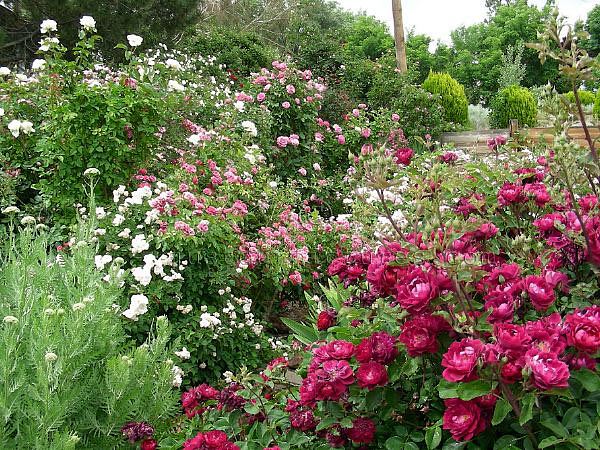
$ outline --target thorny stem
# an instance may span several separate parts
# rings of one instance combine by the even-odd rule
[[[591,155],[597,167],[600,168],[600,160],[597,152],[595,148],[594,142],[589,132],[585,118],[581,102],[579,97],[577,85],[573,82],[573,91],[580,119],[581,124],[583,128],[585,136],[589,146]]]
[[[521,416],[521,410],[516,399],[514,395],[508,386],[505,383],[501,382],[499,384],[504,395],[506,399],[509,402],[518,420]],[[535,448],[538,448],[537,440],[530,427],[529,424],[525,424],[523,427],[527,432]]]
[[[398,237],[400,237],[404,235],[395,222],[392,217],[392,215],[385,201],[384,195],[382,189],[377,188],[375,189],[379,197],[385,212],[386,216],[390,222],[390,223],[398,235]]]
[[[565,184],[570,197],[574,212],[580,224],[584,238],[586,242],[586,246],[588,250],[591,249],[591,244],[589,236],[585,227],[585,223],[581,215],[573,190],[573,186],[570,181],[568,174],[568,172],[564,166],[563,162],[561,160],[560,164],[564,177]]]

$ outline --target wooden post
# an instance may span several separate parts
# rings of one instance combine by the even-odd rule
[[[509,125],[509,136],[512,138],[518,131],[518,120],[516,119],[511,119]]]
[[[394,25],[394,32],[396,55],[397,67],[400,72],[403,73],[407,72],[407,65],[405,41],[404,29],[403,24],[402,7],[401,0],[392,0],[393,17]]]

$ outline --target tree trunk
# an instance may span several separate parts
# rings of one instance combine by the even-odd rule
[[[400,72],[403,73],[407,72],[407,65],[405,41],[402,12],[402,7],[401,0],[392,0],[393,17],[394,25],[394,33],[396,52],[397,67]]]

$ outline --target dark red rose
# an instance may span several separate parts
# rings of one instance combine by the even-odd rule
[[[487,310],[492,310],[487,319],[489,323],[510,322],[514,319],[514,313],[515,301],[513,295],[506,291],[497,290],[495,291],[491,291],[484,296],[485,301],[484,308]]]
[[[355,443],[359,443],[368,444],[372,442],[375,436],[376,431],[376,427],[374,422],[370,419],[364,418],[358,418],[353,420],[352,424],[353,424],[352,428],[348,429],[346,432],[348,437]]]
[[[519,355],[527,351],[527,346],[531,343],[531,338],[528,334],[524,326],[505,323],[494,324],[494,335],[496,338],[501,349],[506,353]]]
[[[355,354],[356,359],[360,362],[368,362],[373,360],[382,364],[389,364],[397,357],[398,353],[396,346],[396,339],[384,331],[374,333],[368,338],[363,339],[360,344],[356,347]]]
[[[406,321],[402,327],[402,331],[398,339],[401,342],[406,346],[408,354],[413,357],[429,353],[436,353],[438,349],[438,344],[437,337],[440,332],[450,328],[447,322],[441,316],[426,315],[415,317]]]
[[[397,164],[407,166],[409,165],[414,154],[413,150],[409,148],[399,148],[398,150],[397,148],[395,155]]]
[[[337,314],[333,309],[329,309],[321,312],[318,316],[317,323],[317,327],[319,331],[324,331],[335,325]]]
[[[444,367],[443,376],[447,381],[454,382],[461,382],[472,381],[478,378],[476,369],[478,361],[484,349],[484,345],[480,340],[465,338],[460,341],[452,343],[442,358],[442,366]]]
[[[523,193],[523,186],[512,183],[506,182],[500,189],[498,193],[498,201],[500,205],[505,206],[517,203],[522,203],[526,201],[526,198]]]
[[[446,399],[445,402],[446,409],[443,415],[443,429],[448,430],[455,441],[468,441],[485,430],[487,424],[482,414],[481,408],[475,400],[465,401],[456,399]]]
[[[158,443],[156,440],[152,439],[148,439],[144,441],[143,441],[141,445],[140,450],[156,450],[158,447]]]
[[[523,365],[516,362],[511,362],[509,361],[502,366],[501,373],[501,378],[503,382],[508,384],[512,384],[522,379],[522,373]]]
[[[387,384],[388,378],[387,370],[385,366],[375,361],[360,364],[356,374],[357,381],[360,387],[370,390],[378,386],[383,386]]]

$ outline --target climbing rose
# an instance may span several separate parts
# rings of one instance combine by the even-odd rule
[[[555,300],[554,288],[542,277],[533,275],[531,276],[527,276],[524,281],[524,288],[528,295],[535,309],[539,311],[545,311]]]
[[[600,307],[595,306],[589,308],[585,311],[578,310],[574,313],[566,316],[565,322],[567,333],[567,338],[568,344],[575,347],[579,350],[587,353],[594,354],[600,350]]]

